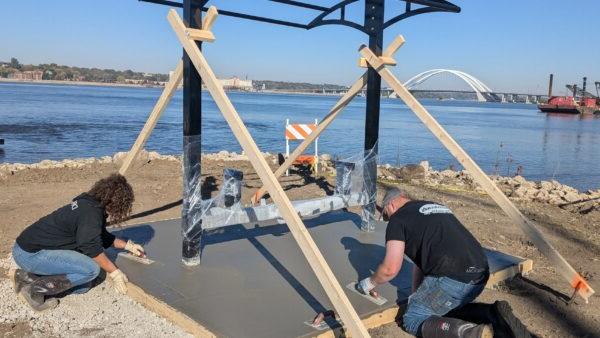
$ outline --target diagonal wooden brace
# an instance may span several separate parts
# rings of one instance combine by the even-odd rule
[[[359,50],[361,54],[367,61],[381,76],[395,92],[417,116],[434,135],[473,177],[475,181],[479,184],[498,205],[522,230],[536,246],[540,252],[544,254],[576,291],[587,303],[589,298],[593,295],[594,291],[587,282],[562,256],[545,238],[532,222],[525,217],[519,210],[504,194],[466,152],[430,114],[406,88],[368,47],[363,45]]]
[[[293,206],[280,185],[230,100],[195,42],[185,34],[185,25],[175,10],[169,10],[168,19],[179,40],[196,69],[202,77],[205,85],[238,141],[247,155],[252,165],[260,178],[264,183],[280,211],[300,249],[325,291],[328,297],[353,337],[368,337],[369,334],[349,300],[302,221],[295,211]]]
[[[405,41],[402,35],[400,35],[390,43],[390,44],[384,51],[381,57],[379,57],[381,63],[385,65],[394,66],[397,64],[393,56],[398,49],[403,45]],[[364,68],[368,68],[369,64],[364,57],[360,57],[358,63],[359,67]]]
[[[367,72],[365,72],[337,102],[330,111],[329,114],[324,117],[313,132],[308,135],[288,157],[285,161],[275,172],[275,176],[279,178],[306,149],[334,120],[351,101],[354,97],[362,91],[367,82]],[[390,57],[402,46],[405,40],[401,34],[391,42],[386,51]],[[252,196],[252,203],[257,204],[258,202],[266,192],[266,188],[262,187]]]
[[[211,42],[215,40],[214,34],[212,33],[211,29],[218,15],[217,10],[215,6],[211,6],[208,10],[204,19],[202,22],[202,29],[186,28],[184,33],[191,39],[196,41]],[[200,20],[198,16],[197,21]]]
[[[135,158],[144,146],[160,117],[175,93],[177,88],[182,81],[183,67],[183,62],[180,60],[175,69],[173,74],[167,83],[144,126],[131,149],[128,153],[119,171],[120,175],[125,175]]]

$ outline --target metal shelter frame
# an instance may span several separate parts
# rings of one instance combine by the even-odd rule
[[[267,0],[266,2],[282,4],[293,8],[317,12],[309,23],[302,23],[226,10],[219,10],[219,15],[303,29],[310,29],[326,25],[339,25],[353,28],[368,35],[369,39],[368,46],[378,56],[382,55],[383,36],[385,29],[402,20],[416,15],[435,12],[444,12],[459,13],[461,8],[445,0],[396,0],[405,3],[405,11],[385,20],[385,0],[338,0],[334,5],[326,6],[312,4],[305,1],[291,0]],[[183,51],[183,159],[184,177],[200,177],[201,130],[202,126],[201,86],[202,80],[185,51]],[[373,68],[369,67],[367,73],[366,107],[364,149],[369,150],[373,149],[376,155],[378,151],[380,105],[381,91],[381,77]],[[183,8],[183,19],[190,28],[202,28],[201,13],[209,11],[207,5],[211,0],[184,0],[180,2],[168,0],[138,0],[140,1],[180,8]],[[364,1],[364,22],[360,24],[346,19],[346,8],[350,5]],[[374,199],[364,207],[368,219],[363,219],[362,229],[369,229],[374,220],[376,206]],[[189,210],[190,204],[188,193],[190,186],[190,182],[184,182],[183,210]],[[188,249],[183,249],[183,257],[192,257],[197,254],[193,248],[199,243],[189,243]],[[187,228],[192,222],[185,211],[182,215],[182,227]],[[376,183],[372,184],[370,195],[376,196]],[[371,175],[376,175],[376,166],[372,169]],[[338,18],[331,18],[337,11],[339,14]],[[200,49],[203,41],[196,41]]]
[[[587,282],[560,254],[544,237],[531,221],[526,218],[460,146],[386,67],[396,65],[393,55],[404,43],[402,35],[395,38],[385,50],[381,50],[381,41],[384,28],[383,19],[383,0],[365,0],[366,7],[372,4],[372,8],[365,8],[365,27],[371,27],[367,23],[379,17],[379,34],[369,35],[369,42],[375,41],[375,48],[361,46],[359,65],[368,69],[336,104],[316,128],[275,172],[271,170],[200,49],[200,42],[211,42],[215,40],[211,28],[218,13],[214,6],[209,7],[203,21],[201,15],[202,7],[191,8],[191,0],[184,0],[184,15],[188,20],[187,24],[172,8],[169,12],[168,19],[184,50],[183,60],[179,62],[138,138],[119,172],[124,174],[133,159],[142,147],[180,82],[184,84],[184,121],[183,125],[184,141],[184,197],[182,219],[182,227],[194,231],[185,233],[182,252],[183,263],[199,264],[201,228],[193,226],[199,221],[195,216],[200,186],[200,150],[201,116],[200,93],[202,79],[237,140],[248,155],[250,162],[273,199],[281,215],[309,264],[350,333],[357,337],[367,337],[368,333],[302,221],[277,179],[295,157],[318,136],[364,86],[368,85],[367,106],[365,133],[365,149],[377,151],[380,87],[382,77],[394,91],[443,145],[465,168],[496,203],[523,231],[571,285],[574,291],[587,301],[595,293]],[[373,213],[365,212],[374,216],[376,180],[366,189],[369,196],[368,207],[373,207]],[[376,165],[364,175],[376,175]],[[274,2],[301,4],[296,1],[270,0]],[[194,6],[206,4],[204,0]],[[350,3],[355,1],[348,0],[341,3]],[[367,219],[367,225],[373,220]],[[190,64],[186,70],[186,63]]]

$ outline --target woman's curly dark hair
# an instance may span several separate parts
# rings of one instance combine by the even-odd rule
[[[101,205],[110,218],[110,223],[113,225],[121,223],[128,218],[132,210],[132,206],[134,199],[134,193],[132,187],[127,181],[125,177],[119,174],[111,174],[111,175],[96,182],[89,191],[88,194],[100,202]]]

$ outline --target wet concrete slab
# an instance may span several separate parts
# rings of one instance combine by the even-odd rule
[[[201,266],[187,268],[181,264],[181,234],[180,219],[131,226],[115,232],[117,236],[127,237],[143,244],[154,264],[144,265],[112,254],[117,264],[127,275],[129,280],[151,295],[188,316],[219,336],[240,337],[290,337],[318,334],[317,329],[304,324],[318,313],[333,308],[285,224],[254,224],[236,225],[211,231],[205,235]],[[387,285],[380,286],[378,290],[389,302],[380,306],[345,288],[347,284],[370,275],[384,256],[385,223],[379,223],[372,234],[359,231],[360,217],[355,214],[340,211],[305,220],[307,227],[357,312],[362,318],[406,302],[411,288],[411,264],[404,264],[401,273]],[[492,272],[518,263],[520,259],[497,252],[487,251]],[[335,321],[329,321],[329,325],[336,325]]]

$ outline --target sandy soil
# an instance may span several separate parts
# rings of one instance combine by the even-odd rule
[[[433,200],[448,205],[485,246],[511,254],[534,259],[534,270],[529,276],[515,279],[496,290],[486,290],[478,300],[485,302],[501,299],[509,301],[517,314],[534,333],[541,337],[600,337],[600,296],[594,295],[587,306],[579,297],[567,304],[566,299],[571,297],[570,288],[532,244],[488,197],[469,191],[443,189],[400,184],[417,198]],[[128,336],[183,336],[183,332],[129,300],[124,300],[114,294],[109,286],[102,284],[86,295],[65,297],[58,310],[66,316],[47,315],[41,316],[34,315],[13,295],[6,277],[7,260],[3,259],[0,269],[0,335],[13,337],[37,335],[42,336],[114,336],[121,332]],[[79,168],[27,169],[0,178],[0,257],[7,257],[16,236],[27,226],[89,188],[94,181],[116,170],[115,163],[89,165]],[[594,211],[583,215],[545,204],[519,202],[519,206],[523,212],[536,222],[547,237],[572,265],[589,280],[593,288],[600,291],[600,211]],[[155,160],[148,163],[136,163],[128,176],[136,194],[133,217],[131,224],[180,216],[181,182],[180,162]],[[245,181],[244,201],[248,201],[260,182],[247,162],[204,160],[202,173],[208,190],[218,189],[223,168],[232,167],[244,170]],[[289,196],[294,199],[323,195],[332,190],[333,177],[321,177],[316,180],[297,175],[293,175],[282,180]],[[74,315],[82,304],[99,303],[95,309],[112,315],[81,319]],[[401,336],[402,332],[397,325],[391,324],[371,331],[375,337]]]

